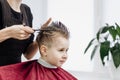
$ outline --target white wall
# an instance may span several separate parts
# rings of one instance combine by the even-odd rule
[[[32,0],[23,0],[23,3],[28,4],[26,5],[30,6],[31,10],[33,14],[34,19],[33,23],[34,25],[32,26],[37,27],[41,25],[39,24],[42,24],[45,20],[46,22],[47,16],[46,17],[47,13],[47,8],[46,10],[47,6],[47,0],[34,0],[36,1]]]

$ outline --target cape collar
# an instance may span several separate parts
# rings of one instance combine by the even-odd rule
[[[45,67],[50,68],[57,68],[57,67],[52,65],[48,63],[40,57],[37,62]]]

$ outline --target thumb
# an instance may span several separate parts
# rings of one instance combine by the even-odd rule
[[[52,19],[50,17],[41,27],[41,29],[48,26]]]

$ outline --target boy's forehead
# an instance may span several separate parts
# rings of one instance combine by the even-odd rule
[[[55,38],[53,42],[53,45],[56,45],[54,46],[59,45],[69,45],[69,40],[62,36],[59,36]]]

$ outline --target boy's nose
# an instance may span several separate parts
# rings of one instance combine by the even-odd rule
[[[63,56],[64,59],[67,59],[68,56],[66,52]]]

